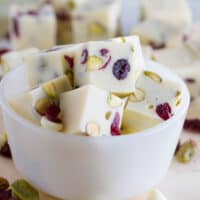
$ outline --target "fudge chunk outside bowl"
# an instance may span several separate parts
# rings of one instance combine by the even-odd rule
[[[153,186],[166,174],[175,150],[181,131],[190,100],[188,89],[180,78],[174,74],[167,68],[155,63],[148,61],[149,70],[154,71],[177,82],[181,85],[183,94],[183,99],[180,111],[170,119],[155,127],[136,134],[114,137],[100,137],[94,138],[53,132],[34,125],[22,118],[9,107],[8,100],[17,94],[28,89],[28,86],[23,66],[12,71],[1,81],[0,88],[1,95],[0,99],[3,110],[4,120],[14,160],[16,167],[22,175],[36,187],[49,194],[63,199],[74,200],[124,200],[135,195],[142,193]],[[82,103],[80,99],[78,103]]]

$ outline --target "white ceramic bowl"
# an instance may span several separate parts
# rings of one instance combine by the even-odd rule
[[[27,89],[27,81],[25,78],[24,67],[19,67],[8,74],[3,80],[0,85],[0,100],[3,110],[3,115],[15,164],[20,173],[36,187],[47,193],[60,198],[72,200],[94,200],[98,199],[115,200],[122,200],[144,192],[153,186],[166,174],[181,132],[182,127],[189,104],[189,92],[183,81],[168,69],[155,63],[149,61],[148,64],[149,69],[168,77],[180,83],[182,87],[183,95],[183,102],[179,113],[167,121],[155,127],[139,133],[125,136],[92,138],[81,136],[65,135],[53,132],[34,125],[22,118],[9,107],[7,100],[13,96]]]

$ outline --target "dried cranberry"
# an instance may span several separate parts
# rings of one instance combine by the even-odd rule
[[[0,152],[0,156],[1,155],[7,158],[12,158],[12,156],[9,144],[7,143],[1,148]]]
[[[69,65],[69,66],[72,70],[74,66],[74,61],[73,57],[67,56],[69,55],[64,55],[64,58]]]
[[[0,200],[10,200],[11,196],[12,198],[12,194],[11,190],[0,190]]]
[[[167,120],[171,117],[173,116],[171,108],[169,104],[167,103],[162,103],[164,104],[159,104],[156,108],[156,112],[160,118],[164,119],[162,120]]]
[[[69,15],[70,14],[65,11],[61,11],[56,14],[58,20],[63,21],[69,21],[71,18],[71,16]]]
[[[110,55],[108,58],[101,68],[99,68],[99,70],[104,69],[107,67],[110,62],[112,57]]]
[[[155,50],[157,50],[162,49],[166,47],[166,45],[163,41],[163,43],[157,44],[152,41],[148,44]]]
[[[120,114],[117,112],[115,115],[114,119],[111,125],[111,135],[113,136],[117,136],[121,135],[121,131],[119,126],[120,124]]]
[[[7,48],[4,48],[0,49],[0,56],[1,56],[6,53],[10,52],[11,50]]]
[[[100,51],[100,52],[102,56],[106,56],[109,52],[109,50],[105,48],[102,48]]]
[[[58,117],[58,116],[61,111],[59,106],[54,104],[52,105],[50,105],[45,112],[45,116],[46,116],[48,120],[56,123],[60,123],[61,121]]]
[[[82,51],[81,60],[82,58],[81,64],[85,64],[87,62],[88,58],[88,51],[89,50],[85,49]]]
[[[129,71],[130,73],[130,66],[129,62],[125,59],[120,59],[116,61],[113,66],[113,75],[119,80],[123,80],[127,77],[128,73]]]
[[[40,13],[38,11],[34,10],[30,10],[26,13],[29,15],[36,16]]]
[[[189,36],[185,34],[182,36],[182,41],[185,42],[187,42],[189,40]]]
[[[192,84],[196,82],[197,81],[193,78],[186,78],[185,81],[190,84]]]
[[[186,119],[184,125],[184,129],[188,130],[193,132],[200,133],[200,119]]]
[[[19,25],[18,18],[16,17],[12,19],[13,25],[13,30],[16,37],[20,37]]]

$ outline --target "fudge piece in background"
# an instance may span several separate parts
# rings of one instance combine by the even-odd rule
[[[171,24],[182,25],[187,25],[191,23],[192,21],[192,14],[189,6],[186,0],[177,0],[173,1],[167,0],[169,1],[163,0],[142,0],[141,15],[142,19],[146,20],[149,19],[161,19],[159,20],[170,22]]]
[[[200,23],[195,23],[193,24],[186,29],[183,34],[182,39],[183,42],[186,46],[187,47],[197,55],[200,56]]]
[[[55,45],[56,43],[56,36],[57,28],[56,19],[55,15],[54,10],[50,5],[45,5],[42,7],[30,6],[14,5],[10,7],[9,22],[9,30],[11,42],[13,49],[21,49],[25,48],[34,47],[41,49],[44,49],[49,48]]]
[[[12,69],[16,67],[20,66],[24,64],[24,59],[25,57],[37,52],[39,52],[40,51],[36,48],[28,48],[30,49],[26,49],[17,51],[12,51],[5,54],[1,57],[1,63],[3,71],[4,74],[11,70]]]
[[[182,96],[180,86],[171,81],[164,78],[154,72],[150,71],[144,71],[139,77],[136,83],[136,90],[133,94],[129,96],[129,101],[124,113],[123,126],[123,133],[129,133],[141,131],[147,128],[153,127],[161,122],[170,118],[174,115],[181,104],[181,100]]]
[[[100,89],[92,85],[88,85],[83,87],[82,87],[72,91],[66,92],[61,94],[60,103],[63,114],[64,132],[71,134],[85,135],[92,136],[99,136],[120,135],[121,133],[120,131],[123,114],[123,110],[125,105],[126,100],[121,99],[118,97],[112,94],[107,91]]]
[[[139,40],[139,38],[135,36],[132,36],[132,42],[119,42],[111,40],[105,41],[92,42],[84,43],[80,52],[79,50],[78,58],[75,63],[74,68],[74,78],[75,86],[82,86],[88,84],[92,84],[103,89],[107,90],[122,96],[125,96],[131,93],[135,90],[135,83],[139,73],[141,71],[145,68],[144,63],[143,57]]]
[[[132,34],[136,34],[136,35],[140,36],[141,42],[144,45],[149,45],[154,49],[159,49],[164,48],[169,46],[173,47],[174,46],[178,46],[181,41],[180,42],[181,34],[186,26],[176,25],[172,24],[166,21],[163,21],[159,19],[150,19],[140,23],[133,28]]]
[[[116,36],[119,30],[120,5],[119,0],[113,0],[111,1],[98,3],[94,1],[93,3],[87,4],[84,5],[78,9],[74,10],[72,13],[71,23],[72,27],[73,42],[77,43],[80,42],[95,40],[102,40],[114,37]]]

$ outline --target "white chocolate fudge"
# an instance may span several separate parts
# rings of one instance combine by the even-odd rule
[[[71,134],[85,135],[94,136],[99,136],[120,135],[120,130],[124,107],[126,100],[123,100],[116,96],[106,91],[91,85],[85,86],[72,91],[61,94],[60,100],[60,104],[63,114],[64,132]]]
[[[143,68],[145,67],[141,65],[140,67],[135,63],[144,63],[136,59],[143,59],[142,55],[139,58],[135,57],[142,54],[140,44],[136,37],[134,43],[123,43],[111,41],[91,42],[83,44],[81,53],[79,52],[78,58],[74,68],[74,76],[75,86],[82,86],[88,84],[92,84],[103,89],[119,94],[124,95],[133,92],[135,89],[135,84],[138,74],[139,68]]]
[[[19,6],[13,5],[10,10],[9,23],[10,31],[11,43],[14,49],[21,49],[25,48],[36,47],[40,49],[46,49],[51,47],[55,45],[56,43],[56,30],[57,32],[56,23],[56,19],[55,14],[53,9],[50,5],[46,5],[40,8],[22,6],[22,5]]]
[[[159,190],[155,189],[153,191],[152,189],[149,193],[148,191],[147,198],[146,200],[168,200],[166,198]]]
[[[152,127],[161,122],[170,118],[175,114],[181,103],[182,94],[180,89],[178,85],[168,80],[164,79],[154,72],[150,71],[144,71],[137,80],[136,84],[136,88],[137,88],[136,92],[129,96],[129,101],[124,114],[123,125],[123,132],[131,132],[140,131]]]
[[[69,81],[67,76],[65,75],[58,78],[48,82],[37,88],[33,90],[26,92],[23,94],[16,97],[9,101],[10,106],[20,115],[35,124],[44,126],[47,129],[49,124],[49,129],[60,131],[63,124],[59,123],[54,123],[54,121],[50,120],[49,121],[45,115],[46,110],[52,105],[60,103],[59,102],[59,95],[64,92],[72,89]]]
[[[74,66],[74,60],[76,56],[78,45],[77,46],[69,47],[63,48],[65,47],[56,47],[47,51],[36,53],[29,56],[26,56],[26,58],[24,61],[25,65],[26,65],[29,83],[31,87],[35,87],[42,83],[46,82],[50,80],[60,76],[64,74],[68,75],[72,75],[72,71]]]
[[[147,19],[160,19],[164,21],[167,21],[173,24],[177,24],[186,25],[190,24],[192,20],[192,14],[189,6],[186,0],[179,0],[173,1],[167,0],[169,1],[155,0],[142,0],[142,18],[146,20]]]
[[[156,49],[160,49],[165,47],[168,46],[175,46],[179,44],[180,42],[180,36],[183,30],[183,26],[174,25],[167,22],[164,22],[158,19],[150,19],[139,24],[133,29],[132,33],[137,35],[140,37],[142,45],[143,44],[152,46],[152,48]]]
[[[173,69],[178,68],[176,69],[180,68],[181,69],[182,67],[192,65],[197,58],[195,54],[194,54],[189,50],[185,47],[184,46],[180,47],[172,48],[167,48],[158,50],[154,50],[152,53],[152,59],[160,63],[173,68]]]
[[[197,23],[193,24],[186,29],[183,34],[182,39],[184,44],[194,53],[198,56],[200,56],[200,23]]]
[[[118,0],[112,0],[112,1],[105,3],[99,2],[95,4],[95,2],[92,3],[91,1],[87,4],[86,4],[79,9],[73,11],[72,14],[72,19],[71,23],[72,29],[73,42],[76,43],[80,42],[91,41],[102,40],[110,38],[115,37],[118,31],[119,25],[120,5]]]
[[[16,67],[21,66],[24,64],[24,59],[25,57],[34,53],[39,52],[39,50],[35,48],[30,48],[28,49],[16,51],[12,51],[5,54],[1,57],[1,63],[3,68],[3,72],[6,73],[12,69]]]

